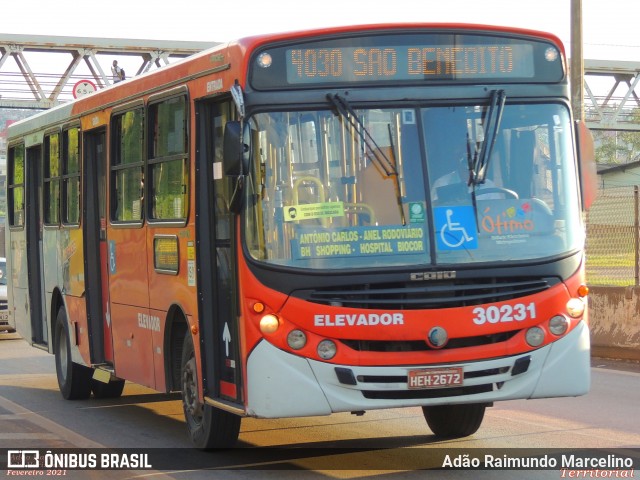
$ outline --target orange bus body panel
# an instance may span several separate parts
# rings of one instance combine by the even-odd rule
[[[148,261],[146,253],[146,228],[110,228],[108,232],[108,241],[115,243],[115,264],[110,273],[110,303],[129,305],[137,305],[147,310],[149,306],[148,293],[148,281],[147,277]]]
[[[137,306],[112,304],[111,311],[113,326],[114,355],[116,360],[115,367],[115,372],[117,376],[121,377],[151,388],[155,388],[154,356],[152,346],[152,333],[150,329],[139,328],[139,315],[149,315]]]
[[[86,301],[84,297],[79,297],[67,295],[65,300],[68,314],[68,320],[70,327],[71,343],[77,345],[83,360],[86,365],[90,365],[89,336],[87,321]]]

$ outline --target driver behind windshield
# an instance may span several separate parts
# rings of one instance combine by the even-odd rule
[[[431,197],[433,201],[439,200],[439,193],[448,189],[446,187],[451,186],[452,188],[442,196],[441,200],[447,200],[451,196],[460,197],[472,192],[472,187],[469,182],[470,174],[470,170],[466,145],[462,144],[457,144],[453,156],[455,160],[454,162],[453,169],[436,179],[431,188]],[[482,189],[493,188],[496,184],[490,179],[486,177],[484,182],[476,187],[476,195],[480,195]],[[494,192],[483,194],[483,199],[504,199],[504,194]],[[494,148],[491,156],[491,160],[490,164],[496,165],[500,161],[498,149]]]

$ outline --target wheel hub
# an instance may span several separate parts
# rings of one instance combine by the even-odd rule
[[[203,405],[198,400],[198,392],[196,370],[195,359],[191,358],[186,364],[183,371],[182,386],[182,390],[183,402],[185,410],[189,415],[195,418],[199,418],[202,417],[203,411]]]

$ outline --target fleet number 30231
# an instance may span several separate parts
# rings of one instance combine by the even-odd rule
[[[527,304],[519,303],[514,305],[506,304],[498,306],[494,305],[487,307],[477,307],[473,309],[473,322],[478,325],[482,325],[486,323],[496,324],[497,323],[503,323],[515,321],[522,321],[536,318],[536,305],[532,302]]]

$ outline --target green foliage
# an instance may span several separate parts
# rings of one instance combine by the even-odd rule
[[[603,164],[622,164],[634,161],[640,160],[640,131],[619,131],[603,130],[593,132],[594,137],[596,144],[596,158],[598,163]],[[625,117],[625,123],[633,123],[640,126],[640,108],[635,108],[631,114]]]

